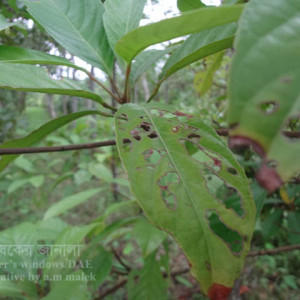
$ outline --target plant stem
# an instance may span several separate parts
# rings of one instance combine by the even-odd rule
[[[52,152],[59,152],[77,150],[97,148],[108,146],[116,145],[116,140],[109,140],[100,142],[83,144],[71,145],[56,146],[46,147],[37,147],[15,148],[0,148],[0,155],[4,155],[27,154],[39,153]],[[294,138],[300,138],[300,131],[294,132],[290,131],[286,131],[282,133],[287,137]],[[220,129],[216,130],[217,134],[221,136],[228,136],[229,130],[225,128]],[[131,142],[127,138],[122,142],[127,143]]]
[[[121,104],[122,102],[122,100],[106,87],[98,80],[94,77],[92,73],[88,72],[87,73],[87,74],[91,80],[98,84],[101,88],[102,88],[112,97],[119,103]]]
[[[126,72],[125,85],[123,99],[123,103],[127,103],[130,102],[130,75],[131,69],[131,65],[130,63],[127,67]]]

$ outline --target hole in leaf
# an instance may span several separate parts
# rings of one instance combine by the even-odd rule
[[[175,195],[171,193],[168,189],[162,189],[161,194],[163,199],[166,204],[166,206],[170,209],[176,209],[177,203]]]
[[[236,169],[231,167],[228,167],[227,170],[230,174],[237,175],[238,174]]]
[[[293,116],[289,118],[285,125],[283,129],[283,135],[289,139],[291,141],[295,141],[300,138],[300,116]]]
[[[192,158],[209,167],[214,170],[214,171],[219,172],[221,168],[221,161],[219,157],[216,153],[213,152],[203,148],[199,145],[193,141],[190,141],[185,139],[181,139],[180,141],[185,147],[188,153]],[[201,137],[199,136],[200,137],[196,139],[198,139]]]
[[[154,149],[150,149],[146,151],[143,154],[145,158],[146,162],[152,165],[154,165],[158,164],[160,160],[162,155],[161,156],[160,152]]]
[[[158,184],[161,190],[161,194],[162,198],[166,204],[167,207],[171,209],[175,209],[177,205],[176,198],[174,194],[170,192],[170,185],[179,183],[179,179],[180,181],[178,174],[175,172],[169,172],[165,174],[159,179]]]
[[[236,189],[230,186],[227,186],[224,181],[213,173],[209,169],[205,169],[204,172],[204,177],[206,180],[206,186],[209,192],[215,197],[222,203],[224,204],[227,209],[231,209],[236,212],[235,213],[241,217],[243,217],[245,213],[245,212],[242,206],[242,200],[240,196],[240,195]]]
[[[264,102],[260,104],[260,108],[263,113],[267,115],[270,115],[274,113],[278,110],[279,106],[278,102],[274,101],[268,101]]]
[[[234,254],[239,255],[243,248],[243,239],[241,235],[236,231],[228,227],[222,222],[220,218],[217,214],[216,212],[207,212],[207,214],[206,214],[211,230],[222,240],[227,244],[229,248]]]
[[[277,162],[274,160],[269,160],[271,161],[267,161],[266,164],[269,168],[276,168],[277,166]]]

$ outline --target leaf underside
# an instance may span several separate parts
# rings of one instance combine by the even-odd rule
[[[116,115],[116,121],[117,143],[120,155],[130,180],[132,190],[150,221],[156,226],[172,235],[184,251],[192,266],[191,272],[199,281],[205,293],[216,283],[230,288],[240,272],[250,244],[255,215],[254,205],[250,192],[247,179],[243,170],[236,161],[224,142],[215,132],[200,121],[179,112],[169,111],[167,107],[157,104],[150,104],[143,106],[132,104],[127,104],[122,106]]]
[[[234,128],[231,134],[231,147],[250,145],[264,158],[263,164],[257,175],[258,182],[269,191],[273,191],[300,171],[300,162],[298,158],[300,151],[300,140],[287,137],[283,132],[289,129],[289,124],[293,122],[299,122],[300,110],[300,87],[299,83],[300,75],[300,28],[299,24],[300,14],[300,1],[294,1],[276,0],[272,1],[264,0],[251,0],[242,15],[235,44],[236,52],[232,64],[229,82],[229,96],[230,100],[228,114],[228,121]]]
[[[42,0],[36,1],[22,0],[27,7],[30,13],[46,30],[56,41],[72,54],[79,57],[88,63],[101,69],[108,74],[112,75],[113,63],[113,53],[108,43],[103,23],[103,19],[104,7],[101,1],[95,0],[84,1],[60,0]]]

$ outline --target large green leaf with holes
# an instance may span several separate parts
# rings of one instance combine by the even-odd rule
[[[30,13],[46,30],[54,39],[73,55],[77,56],[96,67],[100,68],[108,74],[112,74],[113,64],[113,54],[109,46],[106,35],[103,23],[103,19],[104,7],[101,1],[97,0],[82,1],[64,0],[41,0],[37,1],[25,0],[21,0],[27,7]]]
[[[300,147],[299,139],[293,139],[286,136],[282,131],[287,130],[290,122],[299,121],[300,109],[300,28],[299,24],[300,14],[300,1],[269,0],[251,0],[247,6],[242,16],[235,45],[236,52],[232,64],[229,83],[229,96],[230,100],[228,112],[228,122],[236,127],[231,132],[232,137],[231,142],[232,146],[250,144],[264,157],[264,163],[256,178],[271,192],[295,174],[300,171],[300,163],[299,159]]]
[[[117,143],[121,159],[128,174],[132,190],[150,221],[159,228],[170,233],[176,240],[185,253],[191,264],[191,272],[199,281],[204,292],[211,293],[221,287],[228,290],[242,269],[244,260],[248,251],[253,230],[255,215],[255,207],[250,191],[247,179],[242,168],[236,161],[224,142],[213,130],[197,119],[160,104],[151,104],[145,105],[127,104],[122,106],[116,115],[116,125]]]
[[[202,30],[209,29],[218,26],[234,22],[238,20],[243,8],[243,5],[233,5],[235,6],[215,7],[203,8],[185,13],[183,15],[140,27],[131,31],[122,38],[116,45],[115,51],[129,63],[137,54],[149,46],[175,38],[198,32]]]

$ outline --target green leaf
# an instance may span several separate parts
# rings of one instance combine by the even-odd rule
[[[300,54],[298,50],[300,45],[300,30],[299,21],[300,1],[271,0],[251,0],[243,13],[240,23],[235,44],[236,52],[232,63],[229,81],[229,95],[228,122],[235,126],[231,133],[231,146],[251,144],[256,151],[264,157],[263,166],[257,174],[257,180],[269,191],[273,191],[285,181],[295,175],[300,169],[299,155],[300,151],[300,142],[284,136],[283,131],[287,129],[289,121],[299,118],[300,104]],[[269,161],[273,162],[270,167]]]
[[[166,233],[156,228],[144,219],[141,219],[140,221],[135,224],[134,235],[134,236],[142,250],[144,258],[148,256],[156,250],[162,242],[166,239],[167,235]]]
[[[15,47],[0,45],[0,62],[16,63],[23,64],[30,64],[37,65],[35,64],[50,65],[62,65],[78,69],[84,72],[88,72],[85,69],[75,65],[71,62],[64,58],[34,50],[20,47]]]
[[[79,270],[69,275],[70,279],[54,282],[52,284],[51,290],[49,294],[45,297],[41,299],[46,300],[53,300],[62,299],[63,296],[65,298],[63,299],[78,300],[87,300],[91,299],[91,296],[88,290],[87,283],[89,282],[82,280],[75,279],[78,278],[83,278],[84,274],[83,271]],[[74,278],[74,280],[71,279]]]
[[[103,248],[98,245],[94,248],[96,249],[91,248],[86,251],[80,258],[81,261],[86,261],[90,260],[91,262],[91,267],[82,269],[86,274],[87,275],[93,274],[96,280],[95,281],[91,281],[90,283],[93,287],[94,290],[98,290],[102,282],[106,279],[110,272],[113,266],[113,254],[110,252],[108,252]],[[93,249],[96,254],[97,255],[92,256],[92,251]]]
[[[138,27],[140,21],[143,16],[143,10],[147,0],[126,0],[128,1],[120,0],[110,0],[105,2],[105,11],[103,19],[106,32],[110,46],[114,50],[117,42],[125,35],[130,31]]]
[[[160,267],[159,263],[155,259],[155,252],[153,254],[147,257],[144,264],[143,268],[139,271],[135,270],[131,271],[129,276],[128,287],[128,300],[139,300],[143,299],[148,300],[167,300],[167,291],[166,281],[164,280],[160,271]],[[136,283],[136,278],[138,275],[138,283]]]
[[[29,184],[29,179],[27,178],[23,178],[25,179],[19,179],[15,180],[8,186],[7,190],[7,194],[9,195],[11,194],[20,188],[27,184]]]
[[[215,28],[204,30],[196,34],[191,35],[179,48],[175,50],[166,63],[160,75],[160,79],[166,78],[181,69],[200,59],[226,49],[232,46],[233,41],[235,32],[237,27],[237,23],[234,23],[223,26],[219,26]]]
[[[23,156],[21,155],[15,160],[14,164],[18,167],[26,172],[31,173],[36,173],[37,171],[34,166],[32,162]]]
[[[113,54],[109,46],[106,35],[103,23],[103,18],[104,8],[102,3],[98,0],[81,1],[65,0],[41,0],[37,1],[25,0],[21,1],[27,6],[30,13],[46,30],[53,38],[67,50],[74,55],[79,57],[92,65],[101,69],[111,76],[113,65]]]
[[[156,23],[141,27],[130,32],[121,39],[116,45],[116,52],[129,63],[137,54],[149,46],[175,38],[194,33],[221,25],[237,21],[242,11],[243,7],[242,5],[235,5],[233,6],[205,8],[188,12],[180,16],[161,21]]]
[[[97,189],[91,189],[72,195],[61,200],[53,205],[48,209],[44,215],[44,220],[46,220],[57,216],[81,204],[85,202],[98,193],[103,190],[103,188],[99,188]]]
[[[79,118],[90,115],[99,114],[99,112],[95,111],[84,111],[76,113],[67,115],[50,121],[28,135],[26,137],[19,139],[6,142],[0,145],[0,148],[4,149],[5,148],[16,148],[29,147],[39,142],[45,137],[54,131],[63,126]],[[11,162],[16,159],[19,155],[6,155],[0,156],[0,172]]]
[[[224,52],[220,52],[216,54],[207,58],[206,61],[206,70],[202,71],[199,72],[195,74],[194,81],[195,90],[196,90],[199,96],[203,96],[211,87],[212,86],[215,73],[219,68],[222,62],[224,54]]]
[[[191,272],[199,281],[206,294],[213,284],[221,284],[228,287],[232,285],[242,269],[244,260],[249,249],[255,218],[255,206],[251,195],[247,178],[242,167],[238,164],[222,139],[214,131],[199,120],[180,112],[176,112],[167,106],[157,104],[140,106],[135,104],[126,104],[121,107],[116,115],[116,125],[117,143],[121,159],[128,174],[132,190],[147,216],[154,225],[171,234],[176,240],[185,253],[192,266]],[[131,143],[123,143],[123,139],[129,139]]]
[[[45,179],[44,175],[37,175],[29,178],[29,182],[36,188],[38,188],[42,186],[44,182]]]
[[[17,25],[17,23],[9,22],[8,22],[4,16],[0,14],[0,31],[1,31],[15,25]]]
[[[182,12],[184,12],[201,8],[207,6],[199,0],[177,0],[177,5],[178,9]]]
[[[106,107],[111,109],[108,105],[107,106],[99,95],[95,94],[88,89],[82,86],[78,83],[74,81],[64,78],[60,80],[56,80],[51,78],[47,72],[47,69],[39,67],[21,64],[14,64],[2,62],[0,65],[1,72],[6,75],[0,77],[0,89],[5,89],[12,90],[36,92],[44,93],[76,96],[93,100],[97,102]]]
[[[299,244],[300,242],[300,213],[298,212],[289,212],[288,217],[288,238],[290,243],[293,244]]]
[[[7,280],[5,275],[0,275],[0,291],[1,296],[6,297],[20,297],[22,294],[22,290],[13,282]],[[1,278],[2,276],[3,278],[2,280]]]

